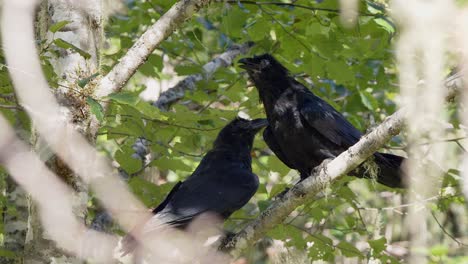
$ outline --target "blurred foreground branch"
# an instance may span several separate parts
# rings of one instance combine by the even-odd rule
[[[58,104],[51,92],[42,70],[34,40],[34,23],[33,11],[36,6],[37,1],[24,2],[8,1],[3,5],[2,22],[2,36],[7,64],[12,68],[21,70],[9,71],[20,103],[30,116],[40,134],[63,161],[87,183],[93,187],[98,197],[116,220],[128,231],[138,222],[138,216],[144,217],[147,208],[131,194],[126,185],[112,168],[109,161],[97,152],[88,142],[62,115]],[[141,212],[141,215],[130,213],[126,210],[116,210],[115,208],[126,208],[132,211]],[[17,50],[23,50],[19,54]]]
[[[76,219],[72,211],[72,196],[73,190],[56,177],[34,153],[30,151],[30,148],[16,137],[13,129],[9,126],[7,121],[0,114],[0,162],[9,172],[16,182],[22,186],[34,199],[38,203],[42,222],[49,235],[64,249],[79,257],[86,259],[93,259],[100,262],[108,262],[112,260],[113,250],[117,244],[118,240],[116,236],[106,234],[87,229],[81,222]]]

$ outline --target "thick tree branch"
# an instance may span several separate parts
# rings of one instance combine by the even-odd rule
[[[250,49],[254,45],[253,42],[248,42],[242,45],[233,45],[226,51],[203,66],[203,73],[194,74],[188,76],[179,82],[173,87],[162,93],[157,101],[152,104],[161,109],[167,109],[170,105],[172,103],[184,97],[186,91],[190,90],[194,90],[198,81],[209,79],[220,67],[227,67],[232,65],[234,59],[238,56],[242,54],[246,54]]]
[[[355,168],[383,146],[386,142],[399,133],[404,124],[405,114],[405,109],[401,109],[389,117],[381,124],[368,134],[362,137],[360,141],[331,161],[323,164],[308,178],[297,184],[271,204],[266,210],[262,212],[258,218],[250,223],[235,235],[224,241],[221,248],[231,251],[232,254],[237,255],[243,250],[260,238],[269,230],[279,224],[296,208],[312,198],[322,191],[333,182]],[[452,100],[455,96],[456,92],[462,88],[462,78],[461,74],[457,73],[446,79],[445,85],[449,90],[447,100]]]
[[[121,89],[134,74],[138,68],[140,66],[144,63],[152,52],[158,47],[160,43],[173,33],[174,30],[186,20],[203,7],[209,4],[213,0],[181,0],[175,4],[154,24],[140,37],[127,53],[99,83],[96,91],[96,95],[98,98],[108,95]]]

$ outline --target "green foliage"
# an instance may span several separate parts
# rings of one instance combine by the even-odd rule
[[[139,80],[148,77],[160,80],[169,80],[175,77],[162,72],[167,60],[174,68],[174,74],[183,77],[194,74],[203,74],[203,65],[232,44],[254,41],[255,45],[247,56],[269,52],[281,61],[301,82],[340,111],[361,131],[373,126],[395,111],[396,73],[392,49],[393,40],[398,32],[383,2],[360,1],[358,25],[350,30],[340,24],[337,1],[326,0],[322,1],[300,1],[290,6],[276,6],[265,0],[256,5],[245,1],[229,4],[215,3],[188,22],[161,45],[140,69],[133,82],[128,91],[109,96],[112,107],[105,117],[102,132],[108,140],[113,140],[120,146],[115,158],[128,174],[141,171],[144,165],[131,157],[133,153],[130,146],[140,137],[147,138],[153,157],[147,166],[170,172],[166,178],[172,183],[183,179],[192,172],[205,152],[209,149],[219,129],[240,112],[255,118],[265,116],[256,89],[249,88],[241,70],[235,66],[221,69],[213,74],[212,79],[198,82],[193,92],[186,94],[180,105],[176,104],[167,112],[161,112],[138,98]],[[297,209],[289,219],[268,232],[268,237],[286,242],[286,246],[308,254],[310,259],[334,262],[341,258],[378,259],[384,263],[398,263],[398,259],[387,254],[387,246],[404,238],[400,232],[392,237],[384,236],[385,224],[397,221],[380,209],[389,202],[376,194],[390,190],[370,181],[358,180],[348,177],[330,187],[325,196]],[[297,173],[286,167],[276,156],[265,153],[266,145],[259,136],[255,141],[253,167],[261,182],[260,190],[247,206],[234,214],[226,224],[227,229],[237,229],[241,223],[248,221],[271,204],[274,197],[299,179]],[[108,36],[113,44],[104,58],[109,67],[122,56],[143,31],[171,5],[154,1],[141,3],[135,0],[126,14],[113,17],[108,28]],[[456,197],[442,199],[443,210],[449,209]],[[137,193],[146,202],[154,194],[147,190],[146,194]],[[367,248],[362,249],[356,245],[360,241],[367,241]],[[372,215],[362,207],[376,209]],[[332,9],[332,11],[310,10],[314,8]]]
[[[264,117],[264,111],[256,90],[249,86],[242,69],[235,66],[220,69],[208,80],[201,81],[180,102],[173,105],[169,111],[161,111],[139,97],[147,78],[163,82],[194,74],[204,74],[203,65],[222,53],[231,45],[254,41],[255,45],[246,56],[270,52],[283,63],[297,79],[344,114],[350,122],[363,132],[380,122],[396,110],[394,100],[398,91],[395,65],[392,43],[398,31],[382,1],[360,1],[359,14],[356,27],[350,29],[340,24],[338,0],[296,1],[291,5],[275,5],[259,0],[257,5],[250,1],[216,2],[197,14],[163,42],[141,67],[123,91],[103,98],[86,97],[86,102],[92,115],[101,122],[98,141],[99,145],[129,178],[128,183],[131,189],[146,206],[153,207],[160,203],[177,181],[183,180],[193,172],[203,156],[211,147],[219,130],[241,112],[253,118]],[[388,246],[407,240],[401,229],[405,207],[400,208],[395,204],[401,195],[370,181],[346,177],[329,187],[323,195],[296,209],[284,223],[269,230],[266,237],[284,242],[284,247],[302,252],[311,260],[322,260],[332,263],[340,263],[349,258],[364,262],[375,258],[384,263],[398,263],[402,260],[389,254]],[[154,23],[176,1],[128,1],[125,12],[110,17],[105,31],[108,47],[102,54],[102,75],[111,69],[148,27]],[[274,197],[299,179],[297,172],[291,170],[269,151],[262,137],[258,136],[255,141],[252,166],[260,181],[259,191],[245,207],[232,215],[225,225],[227,229],[237,230],[273,203]],[[427,202],[426,206],[437,218],[465,203],[459,185],[460,171],[450,170],[444,179],[440,196]],[[2,105],[17,106],[7,68],[2,66],[0,70],[0,111],[17,129],[30,132],[30,123],[23,111],[1,108]],[[42,67],[51,87],[58,87],[58,77],[50,62],[63,49],[71,50],[88,59],[89,54],[62,39],[54,37],[51,43],[40,41]],[[451,250],[448,242],[427,249],[433,263],[463,263],[466,259],[462,253]],[[144,159],[135,155],[135,142],[145,137],[150,155]],[[65,28],[71,22],[62,21],[50,26],[49,31],[54,34]],[[77,87],[84,88],[99,75],[95,74],[78,81]],[[15,210],[1,193],[0,205],[11,212]],[[454,123],[458,122],[455,109],[450,114]],[[9,257],[10,252],[0,250],[0,257]],[[100,104],[104,101],[110,104],[105,112]],[[403,139],[397,138],[390,145],[400,145]],[[163,71],[164,67],[173,68],[174,72]],[[0,64],[4,65],[4,58],[0,56]],[[0,222],[0,235],[4,232]]]
[[[69,49],[74,51],[78,53],[86,59],[90,59],[91,57],[92,56],[88,53],[79,48],[72,44],[62,39],[58,38],[54,40],[54,44],[58,47],[65,49]]]
[[[61,21],[59,22],[58,22],[50,26],[49,29],[50,32],[55,33],[59,31],[63,28],[70,23],[72,22],[70,21]]]
[[[150,207],[156,207],[165,198],[165,194],[169,192],[176,183],[167,183],[157,186],[152,183],[138,177],[134,177],[129,181],[129,185],[134,194],[147,206]]]

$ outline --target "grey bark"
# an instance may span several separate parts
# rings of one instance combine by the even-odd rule
[[[154,24],[142,35],[127,53],[111,71],[99,82],[96,94],[99,98],[108,95],[121,89],[134,74],[140,65],[141,66],[152,53],[160,43],[173,33],[173,31],[200,9],[209,4],[213,0],[181,0],[175,4]]]
[[[196,87],[196,83],[202,80],[206,80],[210,79],[213,74],[221,67],[227,67],[231,65],[237,56],[247,53],[254,44],[252,42],[248,42],[241,45],[233,45],[226,51],[209,62],[203,66],[203,73],[194,74],[188,76],[182,80],[173,87],[162,93],[161,94],[158,100],[153,103],[153,105],[163,110],[167,110],[170,105],[174,102],[184,97],[185,93],[188,91],[193,91]]]

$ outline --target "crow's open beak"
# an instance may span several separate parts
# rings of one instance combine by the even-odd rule
[[[249,58],[243,58],[238,61],[239,65],[239,67],[246,70],[253,69],[255,66],[251,61]]]
[[[251,121],[251,125],[252,129],[257,131],[264,127],[265,127],[269,124],[268,123],[267,119],[261,118],[257,119],[255,119]]]

